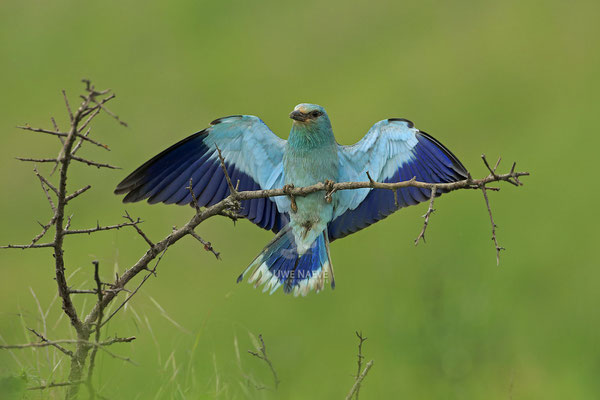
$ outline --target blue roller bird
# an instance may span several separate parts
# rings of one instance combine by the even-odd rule
[[[229,188],[218,156],[217,147],[221,150],[227,172],[233,182],[239,182],[238,191],[281,188],[286,185],[305,186],[328,180],[337,182],[366,181],[368,172],[372,179],[379,182],[398,182],[415,178],[420,182],[445,183],[466,179],[468,174],[464,166],[446,147],[429,135],[417,129],[410,120],[395,118],[378,121],[357,144],[346,146],[336,143],[329,117],[321,106],[310,104],[298,104],[291,113],[292,127],[287,141],[277,137],[257,116],[239,115],[217,119],[207,128],[186,138],[147,161],[117,185],[115,194],[126,194],[123,202],[136,202],[146,199],[151,204],[160,203],[185,205],[193,202],[188,186],[191,179],[194,194],[200,207],[213,205],[229,196]],[[358,231],[385,218],[400,208],[428,201],[432,193],[427,189],[410,187],[397,190],[397,204],[393,191],[381,189],[362,189],[341,191],[333,194],[331,202],[327,202],[322,191],[297,198],[294,211],[288,197],[265,198],[241,201],[240,214],[263,229],[271,230],[277,234],[239,277],[238,282],[248,275],[250,282],[273,294],[282,285],[284,292],[305,295],[312,290],[321,291],[328,281],[333,289],[335,282],[329,247],[330,242]]]

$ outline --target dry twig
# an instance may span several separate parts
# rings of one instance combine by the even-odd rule
[[[355,377],[355,381],[359,381],[358,380],[361,374],[362,364],[364,357],[362,354],[362,347],[363,343],[367,340],[367,338],[362,336],[362,332],[360,332],[360,334],[357,330],[355,333],[358,339],[359,339],[357,359],[357,371]],[[360,383],[359,383],[356,388],[355,393],[355,400],[359,400]]]

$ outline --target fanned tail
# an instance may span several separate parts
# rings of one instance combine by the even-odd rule
[[[297,250],[296,243],[291,227],[287,224],[254,260],[238,278],[238,282],[242,281],[246,273],[253,270],[247,282],[254,283],[256,287],[263,285],[263,292],[269,291],[273,293],[282,285],[285,293],[293,293],[295,297],[300,294],[304,296],[314,289],[317,293],[323,289],[327,281],[331,281],[331,288],[335,287],[334,275],[329,252],[329,245],[327,233],[323,232],[303,254],[299,255]]]

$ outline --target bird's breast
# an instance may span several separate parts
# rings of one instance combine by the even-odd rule
[[[300,187],[308,186],[328,180],[337,181],[338,175],[338,163],[337,150],[325,145],[323,148],[301,149],[287,149],[284,155],[284,166],[285,184]],[[309,246],[326,227],[331,220],[333,213],[333,204],[326,202],[324,192],[316,192],[309,195],[295,198],[298,211],[290,213],[290,223],[299,246]]]

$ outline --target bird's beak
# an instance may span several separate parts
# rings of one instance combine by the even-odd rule
[[[290,118],[296,121],[303,122],[307,120],[307,115],[297,110],[296,110],[294,111],[293,111],[289,114]]]

